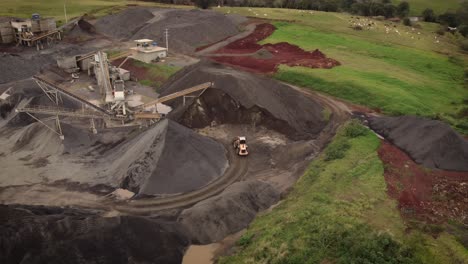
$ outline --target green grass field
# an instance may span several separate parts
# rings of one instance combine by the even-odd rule
[[[304,87],[308,87],[352,102],[370,107],[391,115],[410,114],[442,119],[452,125],[461,132],[468,133],[468,116],[461,114],[468,107],[468,90],[464,86],[464,68],[467,64],[467,56],[461,52],[451,36],[440,37],[433,33],[436,29],[436,24],[423,23],[421,29],[413,29],[402,25],[390,26],[387,34],[386,21],[372,21],[377,24],[370,30],[357,31],[350,28],[348,22],[351,16],[346,14],[319,12],[303,12],[298,10],[276,9],[263,9],[225,8],[223,12],[238,13],[251,16],[256,13],[264,17],[285,20],[294,18],[293,22],[276,21],[272,23],[279,29],[261,43],[276,43],[285,41],[299,46],[307,50],[319,49],[328,56],[342,62],[341,66],[328,70],[281,66],[275,78]]]
[[[44,1],[34,0],[2,0],[0,3],[0,16],[10,16],[23,18],[27,18],[31,17],[32,13],[38,13],[45,17],[54,17],[61,23],[65,22],[64,7],[64,2],[66,5],[67,15],[69,19],[75,17],[77,17],[86,13],[95,15],[96,16],[100,16],[121,10],[121,9],[130,4],[135,4],[145,6],[157,6],[166,7],[169,5],[141,1],[121,0],[48,0]]]
[[[462,0],[406,0],[410,5],[410,15],[417,16],[421,16],[423,10],[427,8],[429,8],[433,9],[436,14],[439,15],[447,11],[447,10],[451,10],[455,11],[459,6]],[[403,1],[401,0],[393,0],[393,4],[397,4]]]
[[[444,232],[437,240],[417,230],[406,232],[394,200],[387,196],[383,174],[384,168],[376,152],[380,143],[379,139],[367,129],[354,122],[342,129],[320,157],[312,162],[305,174],[297,183],[287,198],[272,210],[257,217],[237,243],[238,249],[234,255],[221,258],[220,263],[463,263],[468,260],[467,250],[450,235]]]
[[[131,63],[135,64],[136,66],[146,68],[148,71],[147,78],[139,81],[141,84],[155,88],[156,91],[174,74],[182,68],[180,67],[167,65],[160,63],[154,64],[150,64],[138,61],[132,61]]]

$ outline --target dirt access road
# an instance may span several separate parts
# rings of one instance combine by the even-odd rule
[[[244,31],[236,35],[230,37],[222,41],[213,44],[208,46],[207,47],[200,50],[195,53],[196,56],[215,56],[218,54],[210,54],[226,46],[231,43],[248,36],[254,32],[258,23],[252,23],[247,25],[244,29]]]

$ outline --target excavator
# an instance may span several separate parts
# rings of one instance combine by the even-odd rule
[[[233,146],[235,150],[237,155],[242,156],[247,156],[248,154],[247,148],[248,148],[247,144],[246,143],[246,137],[244,136],[237,136],[233,141]]]

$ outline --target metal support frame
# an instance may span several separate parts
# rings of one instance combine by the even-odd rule
[[[95,124],[95,122],[93,118],[91,118],[90,121],[91,126],[90,128],[93,134],[97,134],[97,130]]]
[[[63,102],[63,100],[60,93],[55,89],[51,87],[47,84],[36,79],[35,80],[36,82],[41,89],[48,98],[57,105],[61,102]]]
[[[183,96],[183,106],[185,106],[186,102],[186,98],[194,98],[198,96],[193,96],[185,95],[187,96]]]
[[[28,112],[24,112],[27,114],[38,122],[40,123],[53,132],[58,135],[61,140],[64,140],[64,135],[63,135],[61,127],[60,122],[58,115],[54,117],[54,118],[56,122],[56,129],[53,128],[46,124],[45,121],[43,121],[36,117],[30,113]]]
[[[83,118],[90,117],[90,129],[94,134],[98,134],[97,133],[96,125],[94,119],[99,117],[98,115],[94,115],[90,113],[85,111],[85,104],[82,104],[82,108],[81,111],[73,111],[65,109],[48,107],[43,107],[23,108],[24,112],[43,125],[50,130],[59,135],[60,139],[64,140],[64,136],[63,134],[59,116],[66,116]],[[46,83],[39,80],[35,79],[36,82],[40,88],[49,99],[57,106],[61,103],[63,103],[63,100],[61,94],[58,90]],[[53,114],[52,117],[47,118],[47,121],[54,119],[55,123],[56,129],[53,128],[45,123],[45,121],[41,120],[30,113],[31,112],[35,112],[43,114]]]

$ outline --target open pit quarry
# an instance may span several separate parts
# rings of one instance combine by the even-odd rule
[[[8,99],[0,101],[0,164],[0,263],[60,263],[65,259],[70,263],[181,263],[184,253],[191,244],[203,245],[221,241],[226,237],[245,229],[258,213],[279,202],[303,173],[308,165],[332,139],[340,125],[350,118],[352,109],[347,104],[314,92],[279,82],[263,74],[275,71],[279,64],[317,68],[339,67],[340,63],[318,51],[307,52],[291,45],[252,45],[275,31],[272,25],[249,23],[247,18],[210,11],[143,8],[131,7],[119,13],[92,20],[82,20],[66,29],[64,41],[41,51],[18,47],[1,47],[0,62],[0,94],[8,95]],[[130,96],[138,107],[124,109],[136,119],[140,116],[151,116],[149,121],[137,123],[118,116],[107,117],[109,109],[99,103],[98,82],[82,70],[78,78],[58,68],[56,60],[63,57],[78,56],[106,49],[128,49],[136,39],[151,39],[162,45],[166,27],[171,33],[169,60],[174,56],[183,68],[169,78],[157,91],[132,79],[124,83],[132,89]],[[468,162],[466,141],[449,128],[437,123],[429,123],[434,134],[428,147],[410,147],[414,143],[401,139],[401,134],[410,133],[412,138],[425,137],[421,133],[404,127],[406,123],[418,123],[423,130],[428,120],[396,119],[372,116],[369,126],[410,154],[415,161],[431,167],[466,171]],[[166,98],[206,82],[215,84],[163,103],[171,111],[158,117],[137,105],[159,98]],[[73,113],[54,120],[55,115],[44,115],[44,109],[56,109],[42,85],[55,75],[53,83],[46,84],[61,95],[60,104]],[[248,157],[239,157],[231,144],[237,136],[247,136]],[[435,156],[441,139],[453,145],[453,156]],[[24,108],[41,105],[42,114],[29,115]],[[265,59],[265,67],[254,67],[248,63],[262,64]],[[54,131],[58,119],[61,131]],[[85,118],[75,118],[79,110]],[[298,62],[298,55],[308,59]],[[253,42],[244,47],[238,43]],[[242,55],[230,57],[226,53]]]

